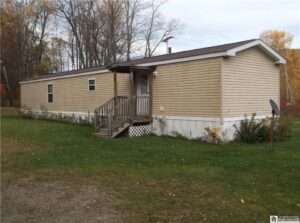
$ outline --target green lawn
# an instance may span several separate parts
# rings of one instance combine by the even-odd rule
[[[22,119],[15,115],[2,114],[1,123],[2,144],[2,172],[14,173],[16,177],[28,174],[33,175],[37,181],[64,179],[81,179],[98,181],[112,188],[117,198],[123,201],[116,203],[115,208],[127,214],[123,222],[269,222],[269,215],[300,215],[300,121],[294,121],[293,137],[288,141],[275,144],[275,152],[271,152],[270,144],[249,145],[227,144],[222,146],[202,144],[198,142],[166,137],[123,138],[112,140],[106,140],[95,137],[91,128],[45,121]]]

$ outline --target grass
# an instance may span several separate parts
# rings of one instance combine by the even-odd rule
[[[267,222],[270,215],[300,215],[300,121],[294,121],[293,137],[288,141],[275,144],[276,152],[271,152],[270,144],[228,144],[221,146],[202,144],[198,142],[166,137],[123,138],[112,140],[99,139],[94,136],[91,128],[45,121],[22,119],[16,115],[11,115],[4,113],[1,117],[2,124],[1,128],[2,138],[2,172],[12,172],[19,175],[30,173],[43,180],[77,178],[92,179],[108,185],[113,188],[119,199],[124,201],[115,208],[128,213],[125,222]]]

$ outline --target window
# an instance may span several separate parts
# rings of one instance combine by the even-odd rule
[[[88,80],[88,90],[90,91],[94,91],[95,89],[95,79],[90,79],[92,80]]]
[[[51,103],[53,102],[53,84],[48,84],[48,102]]]
[[[141,94],[147,94],[149,93],[148,78],[147,74],[143,74],[145,75],[141,75],[140,78],[141,90]]]

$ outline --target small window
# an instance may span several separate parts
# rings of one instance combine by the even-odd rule
[[[48,84],[48,102],[51,103],[53,102],[53,84]]]
[[[88,87],[89,91],[94,91],[95,89],[95,80],[93,79],[89,80],[88,81]]]

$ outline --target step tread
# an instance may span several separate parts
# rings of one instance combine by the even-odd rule
[[[117,125],[113,125],[112,128],[113,129],[112,131],[111,138],[113,138],[117,136],[127,128],[131,125],[128,122],[124,123],[121,124],[121,122]],[[99,128],[94,134],[99,137],[106,138],[110,138],[109,134],[109,130],[107,126]]]

